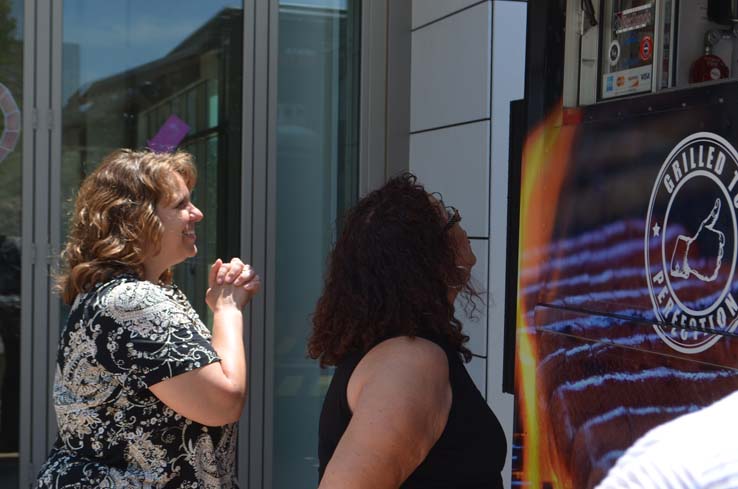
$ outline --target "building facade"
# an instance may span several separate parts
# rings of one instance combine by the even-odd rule
[[[56,435],[51,395],[57,342],[66,311],[51,288],[74,191],[105,154],[118,147],[177,146],[195,154],[200,177],[192,198],[203,211],[198,257],[177,267],[175,278],[208,324],[204,295],[207,265],[217,257],[243,256],[259,271],[265,288],[248,308],[249,399],[240,424],[238,471],[244,488],[305,488],[317,486],[317,419],[331,373],[305,357],[305,344],[337,218],[361,196],[401,170],[412,170],[427,187],[461,210],[478,259],[474,275],[486,301],[479,314],[464,320],[475,356],[468,369],[512,439],[512,397],[501,390],[504,347],[509,102],[523,97],[526,3],[512,0],[171,0],[98,2],[91,0],[0,0],[0,104],[4,117],[0,147],[0,300],[4,309],[0,323],[0,487],[29,488]],[[504,480],[511,481],[509,459]]]

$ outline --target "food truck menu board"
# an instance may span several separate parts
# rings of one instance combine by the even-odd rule
[[[653,77],[656,23],[657,0],[648,1],[640,0],[607,0],[605,4],[601,50],[601,98],[606,99],[631,94],[652,91]]]

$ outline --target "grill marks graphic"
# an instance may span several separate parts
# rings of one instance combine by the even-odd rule
[[[622,452],[648,430],[679,415],[693,411],[738,389],[738,372],[719,365],[738,365],[738,339],[725,338],[698,356],[676,352],[663,341],[651,324],[657,319],[650,299],[646,276],[659,273],[661,264],[654,264],[648,273],[643,267],[643,231],[646,221],[635,219],[616,223],[536,250],[523,257],[522,275],[539,278],[521,291],[521,303],[538,305],[526,312],[527,331],[537,337],[539,363],[537,369],[539,410],[548,420],[550,446],[546,448],[556,463],[567,467],[574,487],[592,488],[606,473]],[[673,285],[677,293],[696,308],[714,303],[721,292],[705,291],[702,280],[692,276]],[[673,225],[664,231],[669,243],[688,230]],[[661,247],[661,238],[647,240],[650,249]],[[729,293],[738,296],[738,286],[731,285]],[[728,280],[724,270],[715,280]],[[600,315],[584,311],[602,311]]]

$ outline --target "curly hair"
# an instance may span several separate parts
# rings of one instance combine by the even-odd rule
[[[472,353],[463,345],[469,338],[461,332],[461,322],[455,318],[454,306],[448,299],[449,287],[459,288],[470,299],[478,296],[469,283],[468,271],[456,267],[456,252],[448,232],[443,231],[446,221],[439,211],[437,202],[432,199],[413,174],[405,173],[390,180],[382,187],[363,198],[346,214],[342,230],[329,257],[324,289],[312,318],[313,328],[308,344],[308,356],[319,361],[321,366],[336,365],[348,354],[357,351],[365,352],[383,340],[397,336],[430,335],[443,338],[469,362]]]
[[[143,261],[151,254],[156,254],[160,249],[163,226],[156,213],[157,203],[167,203],[176,193],[176,181],[173,177],[173,172],[180,174],[190,190],[194,187],[197,175],[192,156],[186,152],[158,153],[146,150],[136,151],[122,148],[106,156],[101,163],[82,183],[77,195],[73,213],[70,220],[68,239],[62,255],[62,270],[56,277],[57,290],[66,304],[71,304],[79,293],[88,291],[94,285],[122,273],[132,273],[140,277],[144,276]],[[168,284],[172,276],[171,270],[166,270],[159,279]]]

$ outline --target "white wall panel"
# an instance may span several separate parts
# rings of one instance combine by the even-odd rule
[[[410,171],[416,174],[429,191],[441,192],[446,203],[459,209],[463,219],[462,224],[469,235],[475,237],[487,237],[489,221],[489,146],[490,128],[488,121],[462,125],[410,135]]]
[[[480,294],[483,303],[477,303],[477,309],[473,311],[465,306],[466,301],[462,297],[458,298],[455,304],[456,315],[463,325],[463,332],[470,337],[467,347],[475,354],[485,356],[487,352],[488,325],[487,321],[488,283],[488,241],[484,239],[471,239],[472,249],[477,259],[477,263],[472,270],[472,283]]]
[[[458,11],[462,9],[479,2],[479,0],[412,0],[412,27],[413,29]]]
[[[491,58],[491,2],[486,2],[412,32],[411,91],[411,132],[482,119],[489,117],[489,110]]]
[[[493,4],[492,110],[491,129],[492,144],[490,206],[489,302],[488,317],[487,400],[503,426],[508,442],[508,457],[502,478],[508,488],[511,480],[511,448],[512,444],[514,403],[513,395],[502,393],[503,344],[505,288],[504,284],[507,260],[506,240],[507,236],[507,195],[509,156],[509,102],[524,97],[525,40],[527,3],[523,2],[496,0]]]
[[[490,229],[490,254],[489,273],[490,279],[489,336],[490,367],[489,380],[501,384],[503,331],[505,290],[505,277],[507,262],[506,242],[507,238],[507,193],[509,158],[509,102],[524,97],[524,80],[526,13],[526,3],[498,0],[494,2],[493,35],[492,110],[491,132],[492,144],[490,207],[489,225]],[[499,385],[489,391],[499,391]]]
[[[505,170],[505,174],[500,174],[498,179],[506,194],[509,138],[509,107],[510,101],[524,98],[525,60],[526,3],[514,1],[494,1],[492,77],[492,164]]]

